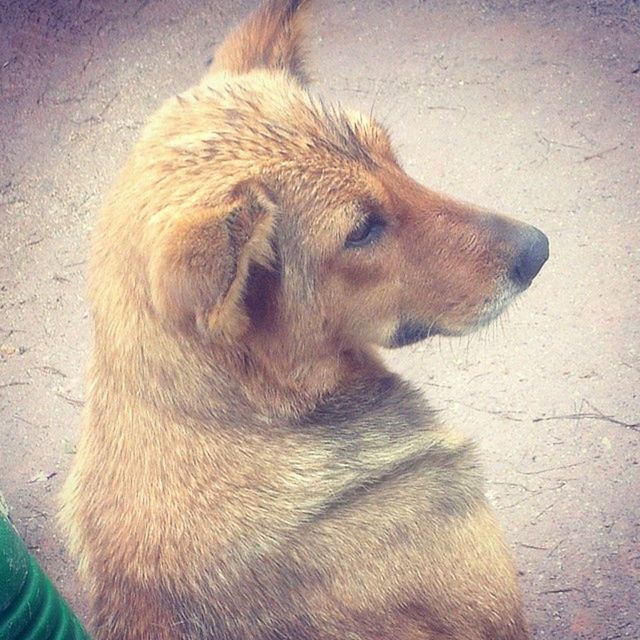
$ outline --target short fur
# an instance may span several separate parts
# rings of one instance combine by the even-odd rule
[[[107,203],[95,234],[90,270],[90,295],[95,332],[82,437],[64,492],[62,519],[91,597],[95,637],[104,640],[286,639],[519,640],[528,637],[512,560],[484,495],[482,476],[472,443],[443,429],[419,392],[387,370],[375,353],[376,345],[397,346],[435,334],[461,334],[491,320],[526,286],[546,257],[534,229],[455,201],[418,185],[400,169],[386,132],[368,117],[327,108],[308,94],[301,52],[302,14],[308,2],[268,1],[221,45],[210,71],[199,85],[167,101],[148,123]],[[532,245],[542,257],[525,271],[522,255],[532,262]],[[362,240],[362,227],[376,234]]]

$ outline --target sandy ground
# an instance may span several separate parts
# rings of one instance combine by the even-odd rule
[[[532,288],[502,322],[471,339],[434,341],[389,354],[391,365],[421,385],[449,422],[478,439],[485,459],[491,495],[516,556],[536,639],[640,639],[640,5],[637,1],[533,0],[373,1],[365,3],[318,0],[309,40],[317,93],[375,113],[391,130],[408,171],[427,185],[534,223],[550,236],[552,257]],[[83,369],[91,343],[84,291],[84,275],[89,237],[101,199],[147,115],[166,97],[197,80],[212,47],[254,3],[206,0],[0,0],[0,216],[2,232],[0,262],[0,483],[13,519],[30,548],[82,617],[87,607],[55,525],[55,497],[73,455],[79,427]]]

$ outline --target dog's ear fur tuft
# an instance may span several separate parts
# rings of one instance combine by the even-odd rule
[[[310,0],[267,0],[226,38],[216,52],[211,72],[225,71],[237,74],[241,74],[257,68],[277,69],[287,71],[301,83],[305,84],[309,81],[304,68],[303,38],[305,29],[305,20]]]
[[[149,266],[149,273],[152,301],[163,322],[176,330],[189,333],[198,332],[232,339],[242,334],[250,323],[242,299],[251,264],[258,264],[268,269],[273,267],[274,258],[271,239],[277,207],[268,192],[260,184],[244,183],[236,188],[226,203],[213,207],[204,207],[192,212],[166,227],[152,254]]]

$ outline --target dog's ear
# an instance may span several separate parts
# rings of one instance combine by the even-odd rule
[[[243,296],[248,275],[253,264],[272,270],[274,258],[271,239],[277,207],[269,193],[258,183],[244,183],[234,190],[227,202],[210,207],[203,207],[166,224],[152,253],[149,265],[149,274],[152,300],[163,321],[175,329],[185,332],[197,332],[232,338],[244,332],[249,322],[247,312],[243,304]]]
[[[225,71],[237,74],[241,74],[260,67],[271,69],[285,70],[304,84],[309,80],[304,69],[303,52],[303,39],[305,23],[309,0],[267,0],[226,38],[216,52],[210,73]]]

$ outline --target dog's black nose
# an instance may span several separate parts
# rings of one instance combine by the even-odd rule
[[[516,256],[510,271],[510,276],[512,280],[522,288],[528,287],[533,279],[538,273],[548,258],[549,254],[549,244],[547,236],[535,227],[529,227],[521,240],[519,253]]]

